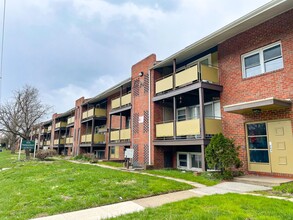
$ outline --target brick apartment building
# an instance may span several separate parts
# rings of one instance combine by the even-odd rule
[[[46,146],[57,149],[59,153],[74,155],[87,152],[94,153],[97,158],[109,160],[123,160],[126,147],[134,149],[133,165],[138,166],[152,165],[158,168],[170,167],[198,171],[210,169],[206,166],[204,150],[213,135],[222,132],[226,136],[234,139],[236,144],[240,147],[240,157],[244,165],[243,169],[248,172],[268,175],[293,176],[293,139],[292,135],[293,109],[292,105],[293,95],[293,1],[274,0],[161,61],[157,61],[154,53],[132,66],[130,78],[91,99],[78,99],[74,108],[62,114],[54,115],[52,120],[40,124],[38,137],[33,131],[34,138],[38,139],[39,147]]]

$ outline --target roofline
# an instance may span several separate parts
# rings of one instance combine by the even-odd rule
[[[99,98],[101,98],[105,96],[109,93],[128,83],[131,83],[131,78],[128,78],[124,80],[114,86],[99,94],[94,97],[93,97],[89,99],[81,105],[86,105],[86,104],[94,102],[99,100]]]
[[[172,60],[173,60],[180,55],[181,55],[185,52],[192,50],[197,47],[206,43],[226,32],[246,22],[271,9],[285,2],[292,1],[290,0],[273,0],[254,10],[234,21],[212,33],[201,39],[192,44],[177,52],[158,63],[154,65],[151,69],[154,69],[159,68],[164,66]],[[236,35],[249,29],[249,28],[247,28],[238,33],[236,33],[232,36],[230,36],[224,40],[210,47],[211,48],[218,45],[220,43]],[[250,24],[252,25],[250,28],[257,25],[262,23],[271,18],[266,18],[261,22],[256,23],[254,24]],[[285,10],[271,17],[272,18],[291,9],[292,8],[287,8],[287,10]],[[208,49],[210,48],[205,48]]]

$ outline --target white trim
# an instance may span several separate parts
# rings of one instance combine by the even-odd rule
[[[280,41],[273,43],[260,48],[254,50],[249,52],[242,55],[241,56],[242,74],[242,78],[247,78],[254,77],[252,76],[246,76],[245,67],[245,58],[246,58],[253,55],[259,54],[260,62],[261,71],[259,74],[255,75],[254,76],[260,75],[266,73],[265,69],[264,52],[266,50],[275,46],[280,46],[282,60],[283,62],[283,68],[284,66],[283,55],[282,50],[282,46],[281,41]],[[277,68],[276,70],[278,70]]]
[[[192,168],[191,166],[192,162],[191,161],[191,156],[194,155],[201,155],[201,152],[177,152],[176,156],[177,160],[177,168],[183,170],[200,171],[202,171],[202,168]],[[179,157],[180,153],[182,155],[186,155],[187,159],[186,160],[187,166],[180,166],[180,162]]]

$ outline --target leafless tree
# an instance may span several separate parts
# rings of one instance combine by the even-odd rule
[[[0,106],[0,124],[2,132],[8,133],[12,139],[19,138],[19,137],[24,139],[29,140],[30,136],[30,132],[34,125],[35,125],[47,114],[50,109],[50,107],[42,103],[40,98],[38,89],[28,85],[26,85],[21,89],[15,91],[12,100]],[[11,146],[11,152],[15,151],[15,146]],[[11,142],[15,145],[15,140],[11,140]]]

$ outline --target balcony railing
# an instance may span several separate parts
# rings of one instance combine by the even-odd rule
[[[56,123],[55,127],[56,129],[59,128],[65,128],[67,126],[67,122],[60,122]]]
[[[206,65],[200,64],[202,65],[195,65],[191,67],[185,69],[175,74],[175,87],[178,87],[190,84],[201,79],[202,81],[206,81],[214,83],[219,83],[218,70],[218,69],[212,66]],[[174,76],[170,75],[168,76],[163,78],[156,81],[156,94],[168,91],[173,89],[173,77]]]
[[[87,111],[83,112],[82,117],[82,119],[85,119],[93,117],[106,117],[106,109],[98,108],[93,108]]]
[[[131,93],[127,93],[129,94],[124,95],[120,98],[121,97],[112,100],[111,103],[112,109],[118,108],[124,106],[131,104]]]
[[[67,124],[70,125],[68,124],[73,124],[75,120],[75,117],[73,115],[71,118],[70,116],[67,120]]]
[[[109,140],[114,141],[123,141],[130,140],[130,132],[131,134],[130,127],[129,129],[125,129],[113,131],[111,131],[111,139]]]
[[[176,137],[188,136],[190,138],[195,138],[200,135],[200,120],[198,119],[189,119],[191,120],[180,121],[176,122]],[[156,125],[156,138],[167,138],[174,137],[174,129],[173,131],[174,122],[169,122],[167,123],[161,123]],[[213,135],[222,132],[222,124],[220,119],[206,118],[205,119],[205,129],[206,135]]]
[[[65,138],[61,138],[59,139],[55,139],[54,141],[54,145],[60,145],[65,144]]]
[[[44,146],[50,146],[50,143],[52,142],[48,141],[44,141]]]
[[[43,134],[48,132],[48,128],[43,128],[41,131],[42,135]]]
[[[94,134],[93,143],[96,144],[101,143],[105,143],[105,134]],[[88,135],[82,135],[81,138],[81,143],[92,143],[92,135],[90,134],[86,134]]]
[[[49,126],[48,128],[48,132],[51,132],[52,128],[52,126]]]
[[[65,143],[68,144],[73,144],[73,137],[67,137]]]

